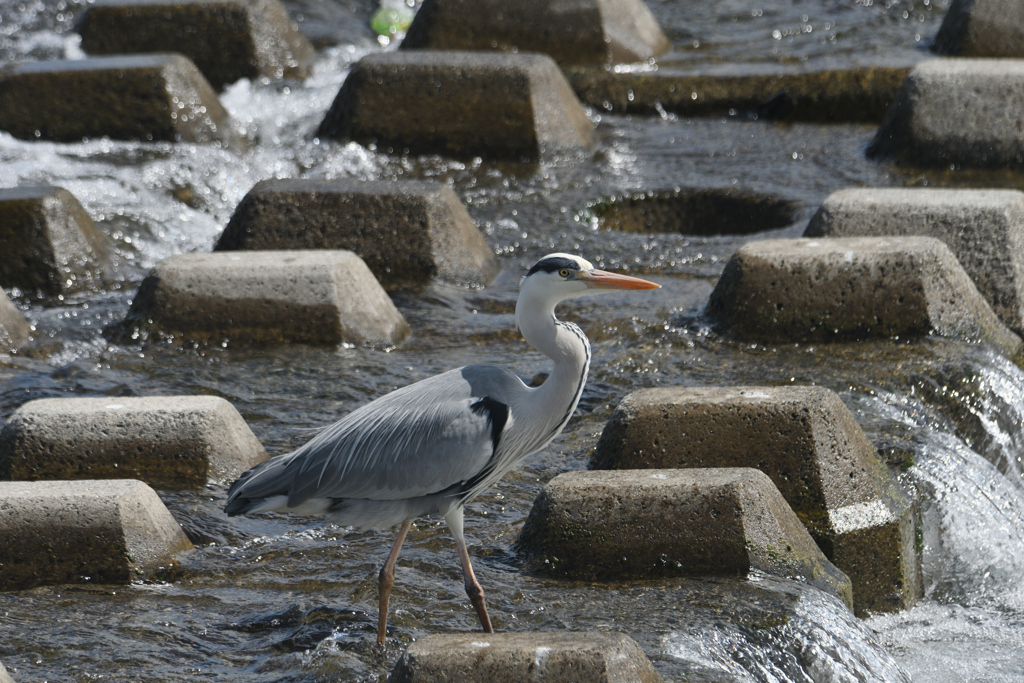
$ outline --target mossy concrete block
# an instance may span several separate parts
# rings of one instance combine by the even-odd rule
[[[722,469],[675,469],[569,472],[558,475],[547,484],[537,498],[518,540],[518,549],[528,557],[533,569],[558,576],[587,580],[624,580],[696,575],[745,576],[754,570],[783,577],[801,577],[851,604],[850,579],[828,561],[771,480],[759,470],[747,468]]]
[[[303,79],[309,74],[314,55],[313,46],[299,33],[279,0],[103,0],[88,7],[77,29],[82,37],[82,47],[88,54],[103,55],[160,52],[178,52],[192,60],[213,87],[219,90],[242,78]]]
[[[119,336],[155,332],[171,337],[202,341],[229,341],[264,344],[297,342],[322,345],[353,344],[395,345],[408,333],[408,325],[364,262],[352,252],[339,250],[224,252],[205,254],[181,254],[165,259],[152,268],[144,280],[119,331]]]
[[[859,188],[839,191],[828,197],[808,225],[803,237],[911,236],[922,235],[938,238],[949,247],[981,293],[1004,324],[1019,335],[1024,333],[1024,193],[1012,190],[980,190],[913,188]]]
[[[662,679],[635,641],[624,634],[597,632],[527,632],[492,634],[434,634],[412,642],[397,662],[390,679],[394,683],[445,683],[453,681],[486,681],[490,683],[533,683],[537,681],[568,683],[661,683]]]
[[[15,683],[11,677],[8,673],[2,663],[0,663],[0,683]]]
[[[851,340],[876,337],[907,337],[939,334],[971,341],[984,340],[1013,358],[1021,352],[1021,340],[1002,324],[945,244],[932,237],[850,238],[765,240],[748,243],[732,256],[710,298],[706,313],[743,337],[771,342]]]
[[[903,163],[925,167],[959,165],[973,167],[998,167],[1019,168],[1024,166],[1024,60],[1004,59],[970,59],[951,58],[931,60],[921,63],[911,72],[888,111],[868,151],[869,155],[877,157],[892,157]]]
[[[578,0],[571,2],[552,2],[548,0],[425,0],[401,44],[401,49],[464,50],[494,50],[545,53],[562,65],[588,63],[625,63],[646,61],[668,49],[671,45],[642,0]]]
[[[83,480],[79,481],[0,482],[0,590],[24,589],[39,585],[77,583],[110,584],[165,577],[174,570],[176,554],[193,546],[151,487],[136,480]]]
[[[0,244],[5,245],[0,260],[0,286],[17,288],[31,294],[55,295],[100,284],[102,274],[102,242],[93,222],[76,198],[64,188],[45,186],[25,186],[0,190]]]
[[[165,397],[70,398],[34,400],[23,405],[14,412],[0,432],[0,478],[19,480],[74,479],[138,479],[160,489],[175,489],[201,487],[209,482],[229,483],[247,470],[266,459],[266,452],[235,408],[223,398],[208,396],[171,396]]]
[[[104,136],[119,140],[217,142],[230,146],[242,145],[242,141],[213,89],[191,61],[177,53],[102,57],[79,60],[34,62],[20,65],[0,74],[0,128],[17,138],[29,140],[41,139],[66,142]]]
[[[1018,0],[952,0],[933,44],[933,50],[942,55],[969,57],[1024,58],[1024,4]]]
[[[536,162],[548,155],[590,148],[593,141],[593,126],[555,62],[547,55],[423,50],[371,54],[355,64],[320,127],[318,136],[351,140],[400,153],[438,153],[462,158],[477,157]]]
[[[446,185],[416,181],[386,181],[366,182],[350,180],[325,181],[300,179],[262,180],[242,199],[214,250],[345,249],[356,252],[385,287],[424,282],[436,276],[452,281],[484,284],[496,274],[498,266],[492,251],[453,190]]]
[[[915,545],[915,513],[876,456],[874,448],[836,393],[822,387],[675,387],[644,390],[627,395],[613,413],[592,456],[591,467],[598,469],[645,469],[731,467],[754,467],[769,476],[827,557],[851,579],[856,612],[898,610],[911,606],[921,594],[920,559]]]
[[[28,322],[19,310],[8,297],[4,291],[0,290],[0,352],[11,352],[28,343],[30,338],[31,328]]]

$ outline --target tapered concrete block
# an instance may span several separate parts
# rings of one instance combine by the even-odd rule
[[[88,7],[77,29],[82,37],[82,47],[88,54],[103,55],[158,52],[179,52],[193,61],[212,86],[218,90],[242,78],[305,78],[309,73],[314,56],[312,45],[299,32],[278,0],[104,0]]]
[[[72,583],[127,583],[133,580],[161,578],[171,573],[176,563],[175,554],[193,547],[154,491],[146,484],[133,480],[86,480],[80,481],[0,482],[0,590],[25,589],[33,586]]]
[[[551,2],[547,0],[425,0],[401,45],[401,49],[464,50],[495,50],[546,53],[560,64],[644,62],[668,49],[670,43],[642,0],[581,0],[573,2]]]
[[[706,313],[746,338],[783,342],[813,340],[820,341],[937,334],[969,340],[985,340],[1012,357],[1020,353],[1021,340],[1002,324],[945,244],[932,237],[899,237],[891,238],[859,238],[764,240],[746,244],[729,260],[708,304]]]
[[[441,634],[429,635],[410,644],[397,663],[389,680],[399,683],[437,683],[455,681],[486,681],[490,683],[533,683],[538,680],[565,683],[659,683],[663,680],[635,641],[623,634],[596,632],[527,632],[492,634]]]
[[[11,352],[28,343],[30,337],[31,327],[20,311],[7,296],[5,292],[0,289],[0,352]]]
[[[228,483],[266,458],[266,452],[235,408],[223,398],[208,396],[175,396],[171,397],[144,397],[41,399],[24,404],[14,412],[0,432],[0,478],[20,480],[59,479],[138,479],[160,489],[197,488],[211,482]]]
[[[4,667],[2,663],[0,663],[0,683],[15,683]]]
[[[1018,334],[1024,333],[1024,192],[1009,190],[971,190],[916,188],[861,188],[838,191],[828,197],[808,225],[803,237],[911,236],[924,235],[938,238],[949,247],[981,293],[1006,326]]]
[[[671,577],[685,575],[747,576],[752,570],[785,577],[801,577],[851,604],[850,579],[827,560],[771,480],[763,473],[751,468],[567,472],[557,476],[547,484],[537,498],[517,542],[519,550],[526,555],[534,569],[559,576],[588,580]]]
[[[1018,168],[1024,165],[1024,60],[1002,59],[950,59],[929,60],[920,64],[911,72],[887,113],[868,151],[869,155],[893,157],[904,163],[923,166],[948,166],[952,164],[975,167],[1005,167]]]
[[[932,47],[938,54],[967,57],[995,57],[1018,58],[1024,57],[1024,4],[1017,0],[952,0]]]
[[[290,179],[261,181],[242,199],[214,251],[292,249],[346,249],[355,252],[385,286],[424,282],[435,276],[458,282],[485,283],[499,270],[494,255],[453,190],[446,185],[416,181],[366,182],[347,180],[328,181]]]
[[[370,344],[393,345],[408,333],[408,325],[364,262],[352,252],[337,250],[310,251],[298,250],[175,255],[155,265],[143,282],[123,323],[114,331],[115,337],[134,336],[149,332],[193,340],[227,340],[251,343]]]
[[[822,387],[678,387],[645,390],[626,395],[606,425],[590,462],[594,469],[645,469],[730,467],[754,467],[769,476],[827,557],[850,578],[857,612],[901,610],[913,604],[921,594],[920,561],[916,548],[914,511],[877,458],[874,448],[836,393]]]
[[[499,54],[479,52],[405,51],[367,55],[354,66],[319,129],[318,136],[349,140],[399,152],[444,154],[460,157],[476,157],[536,161],[546,155],[589,148],[593,139],[593,127],[560,70],[549,56],[537,54]]]
[[[0,129],[18,138],[30,140],[78,141],[83,138],[104,137],[123,140],[217,142],[231,146],[242,144],[229,116],[207,81],[188,59],[176,53],[104,57],[67,61],[47,61],[22,64],[0,76]]]
[[[4,252],[0,257],[0,286],[18,288],[25,292],[54,295],[99,284],[101,277],[101,239],[90,217],[75,197],[64,188],[45,186],[28,186],[0,190],[0,241],[4,246]]]

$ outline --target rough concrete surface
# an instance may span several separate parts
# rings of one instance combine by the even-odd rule
[[[710,298],[706,313],[744,337],[779,342],[849,340],[874,337],[919,336],[935,333],[971,341],[982,340],[993,344],[1010,357],[1015,357],[1021,352],[1021,340],[1002,324],[945,244],[932,237],[863,238],[761,240],[747,244],[732,256]]]
[[[96,286],[101,283],[103,250],[101,238],[92,220],[75,197],[64,188],[45,186],[26,186],[0,190],[0,239],[4,252],[0,262],[0,286],[18,288],[28,294],[56,295],[73,290]]]
[[[401,49],[530,51],[548,54],[560,64],[644,62],[670,48],[670,43],[642,0],[579,0],[572,2],[552,2],[548,0],[425,0],[401,44]]]
[[[17,307],[13,304],[4,291],[0,289],[0,352],[11,352],[28,343],[30,338],[31,328],[28,322]]]
[[[69,398],[35,400],[18,407],[0,431],[0,478],[19,480],[61,479],[138,479],[160,489],[175,489],[202,486],[210,482],[229,483],[247,470],[266,459],[266,452],[235,408],[223,398],[209,396],[170,396],[166,397]]]
[[[859,188],[839,191],[828,197],[808,225],[803,237],[911,236],[920,235],[935,237],[947,244],[981,293],[1004,324],[1019,335],[1024,333],[1024,193],[1013,190],[982,190],[915,188]]]
[[[453,681],[486,681],[490,683],[532,683],[539,681],[566,683],[661,683],[662,679],[635,641],[623,634],[598,632],[526,632],[493,634],[433,634],[412,642],[397,662],[389,680],[395,683],[437,683]]]
[[[836,393],[822,387],[785,387],[684,387],[649,389],[629,394],[622,400],[604,429],[591,460],[591,468],[623,470],[724,467],[754,467],[769,476],[825,554],[851,581],[856,612],[899,610],[911,606],[921,594],[920,561],[915,544],[915,512],[878,459],[873,446]]]
[[[555,62],[547,55],[417,50],[371,54],[355,64],[320,127],[317,135],[369,144],[398,153],[440,153],[463,158],[478,157],[538,162],[543,156],[591,148],[594,135],[593,126]]]
[[[287,12],[278,0],[102,0],[88,8],[77,28],[82,37],[82,48],[89,54],[102,55],[159,52],[177,52],[192,60],[213,87],[219,90],[242,78],[305,78],[309,73],[314,56],[314,49],[290,20]]]
[[[153,267],[142,283],[124,322],[112,331],[115,337],[153,332],[188,340],[257,343],[363,344],[394,345],[408,333],[408,325],[364,262],[352,252],[339,250],[296,250],[182,254],[167,258]]]
[[[974,167],[1002,167],[1019,168],[1024,165],[1024,60],[1004,59],[969,59],[949,58],[931,60],[921,63],[911,72],[888,111],[868,151],[872,157],[891,157],[910,165],[947,167],[953,164]]]
[[[942,55],[969,57],[993,57],[1024,58],[1024,4],[1018,0],[952,0],[933,44],[933,50]]]
[[[564,577],[586,580],[639,579],[693,575],[746,576],[753,570],[784,577],[801,577],[851,604],[850,579],[828,561],[771,480],[763,472],[748,468],[674,469],[566,472],[551,479],[536,499],[516,545],[535,570]]]
[[[146,484],[133,480],[85,480],[81,481],[0,482],[0,590],[22,589],[40,585],[75,583],[127,583],[133,580],[160,578],[173,571],[176,553],[192,548],[191,544],[154,491]]]
[[[215,247],[215,251],[290,249],[345,249],[356,252],[385,287],[424,282],[435,276],[458,282],[485,284],[497,273],[498,266],[492,251],[453,190],[446,185],[419,181],[378,181],[285,179],[261,181],[243,198]]]
[[[11,677],[8,673],[2,663],[0,663],[0,683],[15,683]]]
[[[79,60],[42,61],[22,64],[0,74],[0,129],[18,138],[29,140],[78,141],[84,138],[105,137],[124,140],[216,142],[235,147],[243,144],[227,112],[221,105],[213,89],[191,61],[177,53],[102,57]]]

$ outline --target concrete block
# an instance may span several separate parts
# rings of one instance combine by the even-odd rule
[[[28,322],[17,307],[13,304],[4,291],[0,290],[0,352],[11,352],[28,343],[30,336],[31,328]]]
[[[64,188],[45,186],[27,186],[0,190],[0,241],[4,246],[4,252],[0,259],[0,286],[16,287],[29,294],[54,295],[99,284],[101,279],[102,242],[93,222],[76,198]]]
[[[567,472],[553,478],[538,496],[518,540],[518,549],[527,556],[533,569],[558,576],[586,580],[642,579],[688,575],[747,576],[752,570],[785,577],[800,577],[852,604],[850,580],[827,560],[771,480],[763,472],[748,468],[678,469]]]
[[[464,50],[494,50],[545,53],[562,65],[586,63],[625,63],[646,61],[668,49],[671,45],[642,0],[579,0],[572,2],[552,2],[548,0],[425,0],[401,44],[401,49]]]
[[[547,55],[433,51],[404,51],[369,55],[355,64],[319,129],[318,135],[388,148],[398,153],[437,153],[460,157],[475,157],[535,161],[547,155],[590,148],[593,140],[593,127],[557,65]]]
[[[267,457],[264,448],[232,405],[222,398],[210,396],[170,396],[166,397],[69,398],[35,400],[23,405],[14,412],[0,432],[0,478],[19,480],[59,479],[138,479],[160,489],[199,487],[211,482],[229,483]]]
[[[1024,165],[1024,60],[1000,59],[949,59],[927,60],[913,69],[889,109],[868,151],[874,157],[893,157],[904,163],[921,166],[947,166],[954,164],[971,167],[1004,167],[1019,168]]]
[[[830,195],[808,225],[803,237],[911,236],[922,235],[938,238],[949,247],[981,293],[1004,324],[1019,335],[1024,333],[1024,192],[1009,190],[992,190],[863,188],[843,190]]]
[[[993,57],[1024,58],[1024,4],[1017,0],[953,0],[950,4],[932,47],[935,52],[944,55],[968,57]]]
[[[214,250],[345,249],[356,252],[383,285],[391,287],[407,283],[421,283],[435,276],[454,281],[484,284],[496,274],[498,266],[492,251],[452,189],[446,185],[418,181],[376,182],[289,179],[260,181],[241,201]]]
[[[24,589],[39,585],[75,583],[127,583],[135,580],[158,579],[171,573],[175,566],[175,554],[193,547],[154,491],[146,484],[133,480],[84,480],[80,481],[0,482],[0,590]]]
[[[15,137],[28,140],[41,139],[68,142],[94,137],[108,137],[122,140],[216,142],[231,146],[242,144],[229,116],[206,79],[187,58],[176,54],[153,54],[104,57],[67,61],[46,61],[22,64],[0,75],[0,128]]]
[[[8,673],[2,663],[0,663],[0,683],[15,683],[11,677]]]
[[[285,251],[223,252],[207,254],[180,254],[164,260],[153,267],[141,285],[124,322],[114,336],[155,332],[171,337],[203,341],[229,340],[246,343],[373,344],[394,345],[408,333],[408,325],[364,262],[352,252],[339,250],[307,251]]]
[[[598,632],[526,632],[493,634],[441,634],[429,635],[411,643],[396,664],[389,680],[395,683],[437,683],[453,681],[486,681],[490,683],[532,683],[539,681],[566,683],[660,683],[662,679],[635,641],[623,634]]]
[[[299,33],[279,0],[103,0],[87,8],[77,28],[82,37],[82,47],[88,54],[103,55],[160,52],[182,53],[195,64],[213,87],[219,90],[242,78],[303,79],[309,74],[314,55],[313,46]]]
[[[645,469],[731,467],[753,467],[768,475],[827,557],[851,579],[856,612],[900,610],[911,606],[921,594],[920,561],[916,548],[914,511],[876,456],[874,448],[838,395],[822,387],[677,387],[645,390],[626,395],[609,420],[592,457],[591,467],[598,469]]]
[[[937,334],[973,341],[988,341],[1012,358],[1021,352],[1021,340],[1001,323],[944,242],[928,237],[763,240],[749,243],[736,252],[727,264],[705,311],[743,337],[773,342],[822,341]]]

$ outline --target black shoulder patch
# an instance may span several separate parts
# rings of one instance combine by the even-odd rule
[[[485,415],[490,423],[491,428],[492,454],[497,450],[501,435],[507,422],[510,410],[508,405],[502,403],[487,396],[474,403],[470,407],[475,414],[481,415]]]
[[[571,259],[563,257],[548,257],[540,260],[531,268],[527,274],[528,277],[538,271],[553,272],[563,269],[569,269],[574,271],[579,269],[579,264],[575,261]]]

